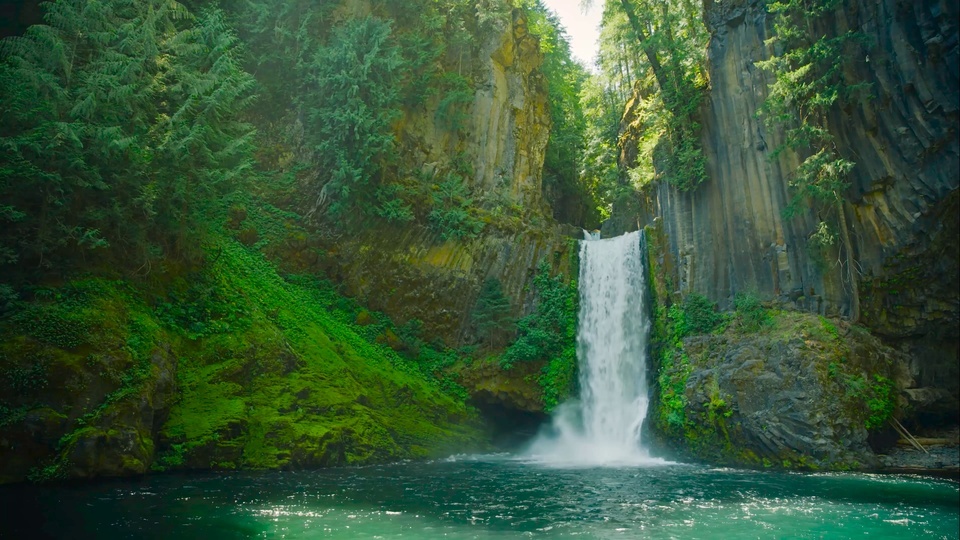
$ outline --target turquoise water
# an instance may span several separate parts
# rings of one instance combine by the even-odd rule
[[[0,532],[3,538],[370,538],[447,538],[454,539],[549,538],[619,539],[636,538],[721,538],[957,538],[960,527],[960,492],[956,483],[907,477],[858,474],[796,474],[719,469],[692,465],[604,468],[555,468],[502,456],[478,456],[428,462],[302,472],[286,472],[149,476],[135,480],[49,487],[10,486],[0,489],[0,505],[4,510]]]

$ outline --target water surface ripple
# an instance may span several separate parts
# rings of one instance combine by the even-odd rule
[[[746,471],[687,465],[643,467],[554,468],[505,456],[468,456],[437,461],[315,471],[151,476],[135,480],[48,487],[8,486],[0,489],[0,501],[6,516],[0,524],[0,538],[289,538],[410,539],[429,538],[477,539],[508,538],[662,539],[815,538],[957,538],[960,527],[960,492],[956,483],[906,477],[857,474],[806,474]]]

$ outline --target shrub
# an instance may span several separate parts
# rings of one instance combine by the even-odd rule
[[[758,297],[749,293],[737,293],[734,300],[734,304],[736,312],[736,318],[742,330],[748,332],[755,332],[773,323],[769,313],[762,305]]]
[[[509,299],[504,295],[500,281],[495,278],[489,278],[484,281],[471,314],[472,321],[476,328],[481,338],[485,338],[491,345],[496,346],[502,343],[503,337],[512,333],[515,323],[510,316],[511,312]]]
[[[706,334],[711,332],[723,323],[723,315],[717,311],[717,305],[712,302],[704,296],[696,293],[687,295],[683,300],[683,328],[678,328],[677,331],[681,336],[692,334]]]
[[[472,199],[462,177],[455,174],[449,174],[444,182],[436,186],[432,195],[433,209],[428,216],[431,228],[438,232],[443,240],[475,238],[483,229],[485,224],[471,214]]]

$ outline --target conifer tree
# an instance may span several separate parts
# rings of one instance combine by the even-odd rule
[[[2,41],[0,65],[0,149],[0,217],[7,225],[0,233],[0,264],[18,261],[23,265],[69,270],[72,261],[85,259],[91,249],[108,248],[113,258],[146,270],[158,257],[185,256],[199,243],[201,203],[211,201],[211,188],[243,175],[250,163],[249,127],[236,119],[249,100],[253,80],[239,68],[236,40],[217,11],[206,12],[198,21],[180,4],[172,0],[105,0],[97,2],[62,0],[46,4],[46,25],[32,26],[23,37]]]
[[[622,78],[638,80],[643,84],[641,72],[647,71],[653,79],[655,94],[662,104],[662,117],[650,123],[665,133],[660,140],[664,178],[671,184],[684,191],[693,189],[706,179],[705,159],[703,155],[700,140],[699,108],[707,83],[702,61],[707,36],[701,20],[699,3],[689,0],[652,1],[648,0],[608,0],[608,21],[618,14],[625,16],[629,31],[629,35],[621,29],[617,34],[631,48],[638,51],[639,55],[625,55],[621,52],[614,53]],[[620,84],[621,91],[627,86]]]
[[[313,87],[306,97],[308,131],[322,175],[314,210],[328,210],[337,217],[369,214],[374,208],[374,194],[382,168],[394,157],[395,143],[391,125],[400,115],[397,68],[403,63],[399,49],[391,39],[391,26],[387,21],[371,16],[363,19],[351,20],[334,29],[328,44],[318,49],[311,66]]]

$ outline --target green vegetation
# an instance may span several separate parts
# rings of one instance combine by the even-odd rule
[[[758,62],[758,66],[774,76],[775,81],[760,111],[768,123],[785,131],[784,143],[773,152],[775,156],[788,149],[809,152],[796,171],[790,183],[795,195],[786,210],[788,217],[797,214],[810,202],[839,205],[848,183],[845,178],[855,163],[838,156],[827,128],[827,116],[834,103],[847,102],[862,96],[867,87],[862,84],[851,84],[843,77],[842,62],[846,52],[860,40],[860,36],[852,32],[837,37],[821,36],[813,29],[816,22],[835,15],[840,5],[839,0],[790,0],[771,2],[769,9],[774,15],[775,34],[770,40],[781,52],[769,60]]]
[[[699,294],[691,293],[685,297],[682,303],[671,305],[669,312],[669,317],[677,338],[681,338],[690,335],[710,333],[727,321],[723,314],[717,311],[716,304]]]
[[[639,102],[635,102],[637,118],[633,120],[639,147],[637,169],[631,173],[635,187],[655,179],[663,179],[682,191],[692,190],[706,179],[705,160],[699,139],[700,133],[699,110],[703,95],[708,85],[704,64],[707,34],[702,22],[701,5],[696,2],[652,2],[645,0],[622,0],[604,12],[600,68],[607,83],[619,97],[620,103],[625,103],[637,92]]]
[[[191,356],[181,359],[178,374],[183,393],[161,435],[171,443],[160,459],[161,466],[222,467],[225,463],[244,468],[271,468],[294,465],[334,465],[425,455],[441,445],[472,437],[469,411],[463,406],[464,393],[455,383],[434,378],[441,368],[458,357],[450,351],[433,349],[414,339],[406,341],[397,334],[413,334],[399,330],[381,315],[360,309],[355,303],[336,294],[330,285],[305,276],[280,277],[265,259],[236,244],[227,244],[211,273],[221,290],[243,290],[251,321],[247,332],[215,335],[197,344]],[[466,422],[462,427],[447,422]],[[239,430],[240,436],[226,436]]]
[[[896,388],[891,380],[878,374],[873,374],[872,381],[860,375],[848,378],[846,382],[848,395],[861,400],[865,403],[868,414],[863,425],[869,430],[875,430],[884,428],[889,420],[893,417],[896,407]]]
[[[461,240],[476,237],[483,229],[484,223],[474,216],[476,211],[473,205],[473,200],[468,195],[468,189],[464,182],[463,178],[456,174],[451,173],[445,181],[436,186],[432,194],[433,208],[428,215],[431,228],[439,233],[440,238],[444,240],[455,239]]]
[[[506,351],[501,360],[501,365],[508,370],[514,363],[543,360],[564,356],[570,356],[575,359],[575,345],[578,297],[575,280],[566,285],[561,276],[551,277],[549,267],[546,263],[541,263],[534,280],[538,301],[534,312],[522,318],[517,322],[518,338]]]
[[[325,209],[328,204],[333,217],[341,218],[357,211],[362,215],[374,206],[371,197],[382,168],[394,159],[395,141],[391,126],[401,115],[398,73],[404,61],[399,47],[391,41],[391,23],[369,15],[363,19],[350,20],[334,28],[327,44],[318,47],[310,69],[312,89],[306,112],[308,121],[306,125],[322,177],[315,208]]]
[[[471,313],[472,322],[481,339],[485,340],[490,346],[495,348],[505,345],[507,339],[513,335],[515,323],[511,315],[511,308],[509,299],[504,295],[500,281],[495,278],[487,278],[482,285],[477,300]]]
[[[230,6],[229,10],[249,48],[248,61],[251,71],[263,76],[265,123],[270,131],[261,153],[261,165],[267,169],[294,166],[301,170],[301,191],[306,200],[297,208],[325,227],[341,232],[371,226],[378,218],[393,224],[419,225],[435,229],[442,240],[470,238],[479,233],[484,224],[475,215],[469,172],[460,165],[461,143],[450,144],[448,154],[428,172],[399,153],[398,133],[411,111],[433,110],[437,129],[448,131],[454,141],[462,137],[475,91],[473,63],[480,46],[476,36],[502,26],[509,16],[509,6],[500,0],[488,0],[478,3],[461,0],[430,1],[426,0],[381,5],[363,18],[342,17],[335,3],[253,0]],[[279,119],[303,123],[303,135],[272,125]],[[308,152],[289,152],[306,142]]]
[[[585,67],[574,60],[566,34],[556,15],[543,5],[542,0],[524,2],[528,15],[528,27],[530,32],[538,36],[544,59],[542,68],[547,84],[552,126],[546,151],[543,174],[543,189],[558,221],[577,223],[586,228],[598,228],[600,223],[600,208],[603,202],[599,196],[599,187],[594,180],[582,173],[586,159],[587,131],[589,123],[586,104],[583,98],[584,88],[590,77]]]
[[[232,240],[218,240],[216,257],[196,274],[178,280],[167,295],[158,297],[120,282],[97,279],[77,280],[56,289],[37,289],[38,300],[22,304],[7,323],[0,325],[4,338],[0,354],[3,418],[9,437],[27,436],[20,423],[28,413],[63,417],[49,435],[59,438],[54,455],[31,475],[34,480],[58,479],[89,466],[81,449],[85,441],[107,438],[100,452],[128,460],[119,473],[143,473],[157,455],[154,468],[266,468],[344,464],[422,456],[463,444],[480,444],[474,413],[464,405],[465,393],[454,381],[442,378],[442,370],[459,359],[458,353],[426,344],[416,337],[415,325],[397,329],[384,315],[363,311],[356,303],[337,294],[330,284],[305,276],[282,277],[260,254]],[[126,451],[113,433],[123,412],[145,402],[158,411],[169,408],[169,420],[162,425],[134,423],[123,429],[137,429],[142,448]],[[157,386],[173,378],[179,390],[175,402],[169,388],[158,394]]]
[[[761,303],[758,297],[751,293],[745,293],[741,292],[736,294],[734,299],[735,315],[735,319],[740,330],[747,333],[756,332],[770,326],[773,322],[771,314]]]
[[[0,68],[0,148],[0,219],[4,224],[0,239],[0,263],[11,280],[22,279],[27,268],[49,272],[93,259],[147,273],[156,265],[197,258],[200,242],[210,227],[205,212],[209,203],[244,179],[252,164],[252,127],[239,118],[252,99],[253,78],[240,67],[238,43],[219,10],[206,10],[196,17],[176,2],[153,0],[135,3],[113,0],[87,7],[86,1],[64,0],[47,4],[46,25],[32,26],[23,37],[3,40]]]
[[[535,311],[517,321],[517,338],[506,350],[500,358],[501,369],[508,370],[519,362],[541,362],[545,364],[538,381],[544,392],[545,411],[551,410],[574,391],[576,383],[576,336],[578,305],[578,289],[575,279],[565,284],[561,275],[550,277],[549,265],[542,262],[534,279],[537,301]]]

